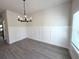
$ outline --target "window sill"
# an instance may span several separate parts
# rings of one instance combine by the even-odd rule
[[[76,48],[72,43],[72,46],[78,55],[79,55],[79,50],[77,49]]]

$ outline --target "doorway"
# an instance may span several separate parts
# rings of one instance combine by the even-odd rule
[[[0,44],[3,44],[5,42],[4,37],[4,32],[3,25],[3,21],[0,17]]]

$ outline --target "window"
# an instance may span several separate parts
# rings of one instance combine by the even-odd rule
[[[72,27],[73,25],[72,30],[72,42],[74,46],[75,46],[78,51],[79,51],[79,11],[73,15],[73,22]]]

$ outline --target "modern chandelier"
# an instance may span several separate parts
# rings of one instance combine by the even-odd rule
[[[27,17],[26,12],[25,8],[26,10],[25,2],[26,0],[23,0],[23,4],[24,10],[24,18],[23,18],[19,16],[18,17],[18,21],[23,22],[31,22],[32,21],[32,17]]]

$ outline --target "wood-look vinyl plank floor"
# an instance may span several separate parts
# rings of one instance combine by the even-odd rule
[[[51,45],[44,43],[29,39],[26,39],[19,41],[10,45],[6,44],[1,44],[0,47],[0,59],[71,59],[71,58],[67,49],[61,48]]]

